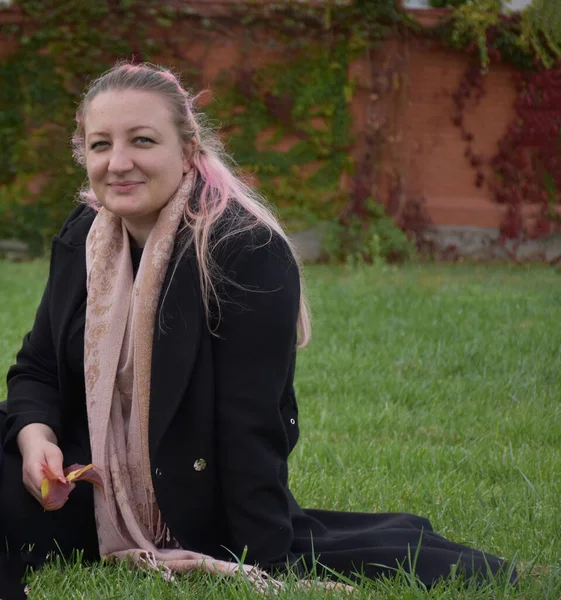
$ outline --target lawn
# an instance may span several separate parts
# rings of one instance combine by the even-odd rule
[[[302,506],[354,511],[407,511],[429,516],[438,532],[452,539],[516,560],[522,577],[517,590],[497,585],[464,591],[457,583],[428,592],[407,581],[363,583],[352,597],[389,599],[448,598],[508,598],[551,599],[561,597],[561,330],[561,273],[545,267],[479,267],[471,265],[417,265],[398,268],[365,267],[357,268],[309,267],[306,272],[314,320],[312,344],[300,353],[296,380],[300,411],[301,439],[291,459],[291,486]],[[30,578],[31,598],[57,599],[194,598],[258,598],[244,583],[197,575],[166,582],[157,575],[111,567],[73,565],[55,564]],[[0,263],[0,368],[5,372],[31,322],[46,276],[46,263],[18,264]],[[302,590],[289,581],[283,598],[330,598],[338,594]],[[6,394],[2,380],[0,398]]]

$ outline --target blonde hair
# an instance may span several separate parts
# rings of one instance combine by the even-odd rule
[[[197,173],[198,193],[192,206],[186,205],[185,223],[190,235],[185,237],[180,254],[193,244],[198,264],[203,301],[207,322],[210,323],[211,304],[214,300],[220,311],[220,299],[217,292],[217,283],[221,275],[212,256],[212,249],[230,237],[257,227],[264,227],[272,237],[274,232],[287,244],[301,273],[300,265],[293,245],[261,195],[251,186],[237,176],[218,136],[206,123],[205,116],[194,108],[198,98],[182,87],[179,77],[168,69],[147,63],[137,64],[120,62],[91,83],[84,95],[76,113],[77,126],[72,139],[73,155],[78,164],[85,166],[84,116],[90,103],[98,94],[112,90],[133,90],[150,92],[159,94],[167,100],[181,140],[184,144],[193,143],[194,147],[191,162]],[[310,318],[302,278],[300,273],[301,286],[300,305],[298,320],[298,347],[308,344],[311,333]],[[81,190],[81,196],[95,208],[100,208],[91,186]],[[226,210],[236,206],[244,210]],[[218,235],[217,239],[213,239],[211,248],[211,237]]]

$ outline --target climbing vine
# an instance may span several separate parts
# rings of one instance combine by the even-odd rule
[[[561,7],[558,3],[545,0],[533,0],[532,4],[523,12],[520,21],[520,36],[518,44],[522,50],[535,56],[538,63],[547,69],[554,69],[561,59]]]
[[[265,196],[274,202],[284,222],[292,229],[327,220],[342,228],[340,256],[353,251],[351,240],[369,240],[374,229],[378,250],[396,238],[395,221],[413,237],[420,238],[428,222],[421,198],[405,198],[398,172],[386,198],[379,198],[378,171],[389,128],[369,118],[364,134],[365,150],[356,164],[351,157],[352,138],[349,105],[358,82],[347,77],[350,60],[370,51],[391,34],[419,29],[396,0],[332,1],[321,6],[299,2],[233,3],[228,14],[215,17],[186,3],[167,4],[158,0],[106,0],[70,3],[66,0],[15,0],[23,21],[1,27],[0,40],[17,40],[17,50],[0,61],[0,125],[4,142],[0,149],[0,235],[26,239],[40,252],[57,229],[85,175],[72,162],[68,144],[73,126],[76,103],[85,84],[120,58],[160,61],[177,67],[195,88],[203,86],[202,65],[187,49],[192,40],[205,47],[234,40],[241,53],[235,68],[226,69],[212,82],[215,100],[203,109],[226,133],[228,149],[247,174],[257,180]],[[453,96],[452,118],[466,144],[466,156],[475,170],[476,184],[490,186],[494,199],[510,206],[502,234],[513,237],[529,230],[520,224],[520,207],[525,203],[540,204],[540,220],[554,222],[557,202],[560,118],[551,103],[558,102],[556,66],[561,58],[561,11],[546,0],[535,0],[531,8],[518,16],[501,13],[499,0],[432,0],[433,5],[450,7],[449,16],[429,34],[474,58]],[[474,135],[465,124],[464,111],[485,93],[485,73],[497,61],[510,62],[522,70],[516,119],[493,158],[475,152]],[[402,93],[399,67],[375,67],[371,97],[393,93],[397,102]],[[271,51],[271,60],[254,61],[256,52]],[[509,174],[522,160],[526,161],[514,180]],[[531,232],[550,231],[538,220]],[[390,220],[372,202],[385,203]],[[524,144],[538,129],[540,141]],[[407,245],[404,237],[386,255]]]
[[[452,46],[466,52],[471,59],[452,97],[452,122],[458,129],[465,144],[465,156],[475,173],[475,186],[487,186],[492,198],[505,208],[500,230],[499,241],[515,261],[520,243],[526,239],[550,234],[558,225],[560,194],[558,171],[561,160],[561,97],[560,93],[561,41],[561,5],[543,0],[536,0],[520,13],[505,12],[499,0],[472,0],[458,3],[432,32]],[[486,92],[486,77],[492,64],[509,63],[517,68],[514,78],[518,94],[515,104],[515,117],[498,143],[498,151],[491,157],[476,151],[477,141],[465,118],[466,109],[476,107]]]
[[[86,82],[112,63],[119,56],[132,56],[139,52],[140,40],[148,47],[155,46],[142,23],[159,14],[166,14],[156,1],[115,0],[111,2],[85,2],[77,4],[54,0],[20,0],[16,4],[23,16],[20,24],[3,26],[1,38],[18,40],[18,50],[0,62],[0,78],[3,83],[0,95],[0,123],[4,140],[0,148],[0,236],[22,238],[29,242],[33,251],[42,251],[67,214],[72,200],[84,177],[83,172],[73,164],[69,149],[69,141],[74,123],[76,103]]]
[[[259,69],[248,67],[223,75],[216,83],[216,104],[210,107],[209,114],[224,123],[230,151],[246,170],[257,177],[265,196],[273,198],[287,225],[294,227],[337,217],[346,200],[345,195],[338,191],[341,173],[350,169],[350,115],[348,103],[352,94],[352,86],[347,80],[348,47],[341,43],[331,50],[319,44],[308,46],[305,56],[297,58],[293,63],[271,64]]]
[[[561,220],[557,210],[561,197],[561,69],[546,69],[535,73],[517,74],[516,81],[519,95],[516,104],[516,118],[500,141],[498,153],[490,160],[496,176],[491,186],[496,201],[508,207],[501,228],[501,238],[519,240],[525,237],[539,237],[551,233]],[[532,219],[524,219],[523,205],[534,206]]]
[[[250,176],[256,177],[264,194],[275,203],[284,222],[292,228],[307,226],[319,220],[338,221],[353,194],[341,190],[341,180],[355,169],[349,154],[351,143],[349,103],[353,94],[353,83],[346,78],[349,59],[386,38],[389,29],[407,20],[393,0],[372,3],[367,0],[357,0],[351,4],[334,0],[322,8],[298,2],[234,3],[229,14],[218,18],[193,9],[187,1],[180,9],[155,0],[112,0],[72,3],[61,0],[19,0],[15,2],[25,19],[22,24],[4,28],[0,36],[19,40],[18,50],[0,63],[0,77],[9,84],[0,92],[0,125],[10,141],[0,149],[0,235],[22,237],[41,250],[59,226],[84,175],[71,161],[68,143],[73,125],[75,106],[84,84],[122,57],[150,60],[155,56],[173,64],[195,84],[201,83],[201,69],[185,51],[186,37],[210,45],[218,39],[230,39],[238,26],[243,25],[242,55],[236,68],[224,71],[213,83],[215,101],[204,108],[212,120],[219,122],[227,136],[227,149]],[[250,59],[264,45],[283,49],[282,57],[256,69]],[[179,37],[173,26],[179,21],[189,28],[189,36]]]

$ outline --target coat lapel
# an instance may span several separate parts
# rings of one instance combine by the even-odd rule
[[[197,266],[195,257],[188,251],[176,266],[175,260],[170,262],[162,288],[155,326],[152,360],[149,436],[150,458],[154,462],[155,453],[187,390],[193,368],[198,352],[204,320]]]
[[[69,324],[86,297],[85,239],[93,221],[93,213],[88,212],[76,222],[71,231],[62,236],[54,236],[51,258],[51,295],[50,304],[51,328],[58,351],[59,367],[63,367],[62,359],[65,355],[63,349],[66,342],[66,336]]]

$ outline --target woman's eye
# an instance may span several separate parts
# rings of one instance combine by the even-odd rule
[[[139,143],[142,145],[148,144],[150,143],[154,143],[154,141],[148,137],[140,136],[136,138],[135,139],[134,141]]]
[[[93,150],[101,147],[105,144],[108,144],[108,142],[104,141],[99,141],[95,142],[90,145],[90,149]]]

